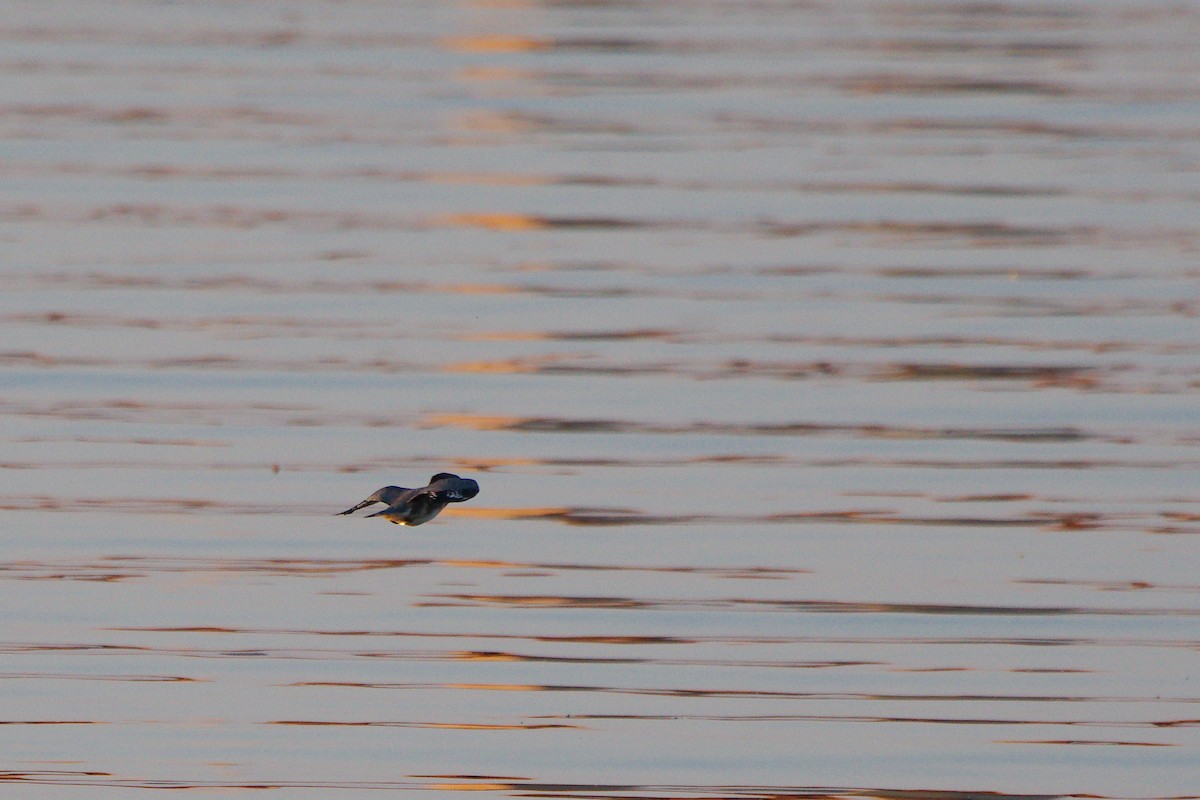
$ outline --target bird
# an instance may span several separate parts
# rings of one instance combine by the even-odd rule
[[[393,523],[408,526],[420,525],[434,518],[451,502],[463,502],[476,496],[479,492],[479,486],[475,480],[448,473],[438,473],[431,477],[428,485],[413,489],[397,486],[384,486],[361,502],[338,515],[348,515],[375,503],[384,503],[387,507],[383,510],[367,515],[367,517],[381,517]]]

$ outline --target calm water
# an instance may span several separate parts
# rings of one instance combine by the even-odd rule
[[[683,798],[1192,798],[1200,796],[1200,334],[1200,10],[1191,2],[588,2],[86,2],[0,1],[0,773],[4,797],[120,798],[186,787],[189,796]],[[439,470],[477,477],[483,493],[419,529],[332,516],[384,484],[418,485]]]

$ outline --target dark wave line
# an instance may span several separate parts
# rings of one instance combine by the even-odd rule
[[[691,178],[660,175],[617,175],[583,172],[538,172],[524,173],[491,171],[459,172],[373,167],[346,169],[309,169],[302,165],[277,167],[151,163],[116,165],[104,163],[72,162],[48,164],[7,163],[5,173],[26,176],[64,175],[188,181],[308,181],[339,180],[399,183],[456,184],[484,186],[579,186],[626,189],[666,189],[695,192],[792,192],[835,194],[907,195],[911,194],[980,197],[1103,197],[1113,199],[1127,196],[1118,189],[1075,186],[1070,187],[1024,183],[1002,183],[940,182],[935,180],[845,181],[782,180],[766,178],[748,181],[735,177]],[[787,128],[798,130],[805,125],[788,119],[724,115],[721,122],[727,127],[760,130]],[[1191,194],[1160,188],[1157,196],[1193,199]]]
[[[731,378],[811,379],[817,377],[849,378],[872,382],[895,381],[1022,381],[1040,386],[1102,388],[1109,379],[1134,370],[1131,365],[1102,367],[1079,365],[935,363],[897,362],[769,361],[743,358],[710,363],[700,361],[604,362],[588,357],[576,361],[559,355],[483,361],[439,363],[374,358],[362,360],[346,356],[299,360],[262,359],[216,353],[196,356],[147,359],[122,359],[94,356],[60,356],[34,351],[0,351],[0,365],[51,368],[74,367],[138,367],[146,369],[211,368],[226,370],[285,370],[291,372],[321,372],[340,371],[401,373],[463,372],[557,375],[678,376],[709,380]],[[103,326],[197,330],[226,326],[220,321],[178,324],[116,318]],[[234,325],[287,329],[271,321],[248,320]],[[362,327],[362,337],[378,338],[378,328]],[[305,326],[328,336],[331,331],[318,323]],[[79,325],[86,328],[101,327],[88,322]]]
[[[532,719],[611,720],[636,721],[687,720],[733,722],[777,722],[790,721],[892,723],[1003,726],[1046,725],[1076,727],[1147,729],[1155,730],[1200,727],[1200,719],[1136,720],[1091,720],[953,717],[823,714],[670,714],[575,713],[568,715],[542,715]]]
[[[1074,703],[1138,704],[1150,701],[1161,704],[1200,704],[1200,697],[1152,697],[1079,695],[993,694],[923,694],[836,692],[811,692],[776,690],[681,688],[663,687],[618,687],[589,684],[418,683],[412,682],[369,682],[329,680],[325,681],[303,681],[285,684],[290,687],[317,687],[419,691],[438,689],[477,691],[526,691],[612,694],[642,696],[745,700],[750,699],[811,701],[890,702],[911,703],[940,702],[957,703],[961,702]],[[1188,719],[1183,726],[1189,726],[1195,721]]]
[[[376,629],[322,629],[252,628],[217,626],[123,626],[109,630],[139,632],[325,636],[344,637],[400,637],[405,638],[511,640],[532,642],[639,646],[654,645],[689,645],[705,643],[746,645],[826,644],[856,645],[861,644],[928,645],[1002,645],[1036,647],[1081,647],[1094,646],[1148,648],[1183,648],[1200,646],[1200,641],[1139,638],[1053,637],[967,636],[838,636],[816,635],[796,636],[774,635],[712,636],[694,635],[530,634],[487,632],[449,632]]]
[[[427,464],[440,467],[450,464],[467,471],[489,472],[505,468],[568,467],[661,469],[715,464],[725,466],[905,469],[1040,470],[1200,470],[1200,460],[1186,459],[1105,458],[1073,459],[1065,458],[972,460],[968,459],[896,458],[865,456],[834,458],[825,456],[799,457],[790,455],[750,453],[741,454],[728,453],[679,457],[601,456],[494,458],[423,456],[399,458],[380,458],[332,465],[327,462],[206,461],[192,463],[144,459],[108,460],[0,460],[0,470],[129,469],[231,471],[311,472],[352,474],[410,468],[413,464]],[[75,436],[71,437],[26,437],[19,440],[24,443],[62,442],[217,448],[229,447],[227,442],[211,439],[129,436]],[[1033,495],[1012,496],[1012,500],[1056,502],[1054,498]]]
[[[111,675],[84,673],[26,673],[0,673],[0,680],[53,680],[76,681],[124,682],[141,683],[187,683],[204,682],[208,679],[169,675],[119,674]],[[14,649],[7,652],[20,652]]]
[[[1142,533],[1200,534],[1200,515],[1177,512],[1160,512],[1154,514],[1059,511],[1032,511],[1019,516],[963,516],[905,515],[884,509],[782,512],[739,516],[712,514],[653,514],[625,508],[565,507],[473,507],[448,511],[451,516],[508,521],[553,521],[572,526],[593,527],[654,526],[696,524],[765,525],[829,524],[1028,529],[1080,531],[1087,530],[1136,529]],[[283,507],[246,503],[233,503],[206,498],[119,497],[96,498],[39,495],[0,497],[0,510],[66,513],[97,513],[306,516],[327,515],[330,507],[313,504],[294,504]]]
[[[1091,225],[1021,225],[999,222],[916,221],[884,220],[852,221],[842,220],[792,221],[767,218],[728,222],[703,219],[552,215],[485,211],[426,216],[349,211],[245,206],[232,203],[216,205],[178,205],[126,202],[94,205],[73,210],[34,204],[0,207],[0,219],[24,222],[50,222],[66,224],[123,223],[152,227],[181,227],[250,230],[268,227],[284,227],[327,230],[416,231],[447,227],[466,227],[514,232],[557,230],[631,230],[701,231],[734,234],[758,234],[790,238],[834,234],[847,234],[929,241],[961,239],[982,247],[1098,245],[1114,242],[1131,243],[1169,239],[1190,240],[1193,231],[1189,228],[1148,231]]]
[[[323,720],[275,720],[261,724],[287,726],[312,727],[374,727],[488,731],[540,730],[554,729],[584,729],[583,725],[561,722],[482,723],[425,721],[345,721]]]
[[[821,600],[792,600],[756,598],[710,598],[700,599],[678,598],[644,598],[620,596],[517,595],[445,593],[425,595],[429,600],[417,603],[418,606],[488,606],[530,608],[618,609],[711,608],[781,611],[797,613],[844,614],[900,614],[962,616],[1003,616],[1036,617],[1046,616],[1163,617],[1181,618],[1200,616],[1200,608],[1112,608],[1073,606],[1022,606],[860,602]]]
[[[649,435],[690,434],[744,436],[786,436],[791,437],[844,436],[871,439],[966,440],[1043,443],[1071,443],[1089,441],[1128,443],[1128,437],[1097,432],[1071,426],[1010,428],[962,426],[904,426],[881,424],[856,424],[791,421],[768,423],[746,423],[699,421],[683,424],[655,423],[607,418],[530,417],[435,413],[426,415],[419,423],[424,427],[455,427],[476,430],[501,430],[531,433],[627,433]]]
[[[783,785],[638,784],[562,783],[518,777],[463,774],[409,775],[406,779],[389,781],[301,780],[246,779],[237,781],[124,777],[98,770],[63,770],[30,769],[0,771],[0,782],[24,785],[85,786],[101,788],[166,789],[311,789],[361,791],[399,791],[492,792],[514,797],[626,799],[632,797],[705,797],[753,800],[843,800],[848,797],[866,800],[1060,800],[1066,796],[1057,794],[1016,794],[983,790],[912,789]],[[1085,796],[1094,800],[1119,800],[1092,793]],[[1170,800],[1200,800],[1200,796],[1175,796]]]
[[[751,565],[723,567],[672,565],[577,564],[566,562],[530,562],[448,559],[394,559],[196,558],[181,556],[112,556],[92,560],[70,561],[22,561],[0,562],[0,576],[23,579],[100,579],[112,580],[145,576],[156,573],[237,572],[291,575],[338,574],[432,566],[465,569],[520,571],[546,571],[627,572],[698,575],[724,579],[782,579],[809,572],[800,568],[783,568]]]

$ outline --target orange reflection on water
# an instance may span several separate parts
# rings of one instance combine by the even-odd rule
[[[452,363],[444,366],[443,371],[457,373],[488,374],[513,374],[537,372],[539,368],[528,362],[517,359],[510,359],[501,361],[481,361]]]
[[[435,224],[452,226],[475,227],[498,231],[517,231],[538,230],[548,227],[546,220],[535,216],[509,213],[458,213],[435,216],[432,220]]]
[[[550,40],[512,35],[481,35],[477,36],[445,37],[441,40],[441,44],[448,49],[461,52],[526,52],[547,49],[553,44]]]
[[[450,284],[436,287],[434,290],[451,294],[517,294],[521,292],[520,288],[498,284],[476,283],[470,283]]]
[[[661,221],[653,221],[601,216],[539,216],[524,214],[493,212],[478,213],[466,212],[436,215],[425,218],[425,225],[445,226],[474,227],[497,231],[528,231],[552,228],[571,230],[645,228],[664,225]],[[632,291],[623,288],[607,290],[612,294],[623,295]],[[516,121],[507,126],[514,128],[525,123]]]
[[[514,416],[470,414],[464,413],[435,413],[426,415],[421,422],[422,427],[432,428],[443,427],[451,427],[475,430],[508,430],[521,423],[523,418]]]
[[[572,509],[565,507],[536,507],[516,508],[494,507],[458,507],[448,509],[447,513],[457,516],[492,519],[517,520],[548,518],[566,518],[572,513]]]
[[[480,66],[463,68],[456,73],[466,81],[519,81],[531,79],[534,75],[531,71],[513,67],[502,67],[494,66]]]
[[[496,651],[461,651],[452,656],[458,660],[480,662],[511,662],[532,660],[512,653]]]

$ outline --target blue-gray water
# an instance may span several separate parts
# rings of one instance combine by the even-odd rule
[[[4,796],[120,798],[186,787],[190,796],[684,798],[1192,798],[1200,796],[1200,346],[1200,11],[1194,2],[370,2],[7,2],[0,18],[0,778]],[[332,516],[386,483],[418,485],[440,470],[478,478],[483,492],[418,529]]]

